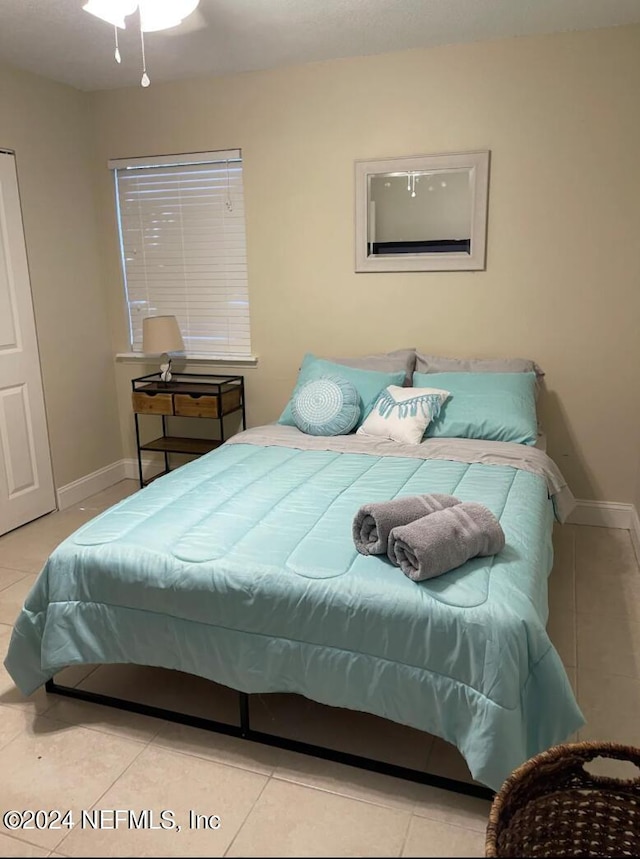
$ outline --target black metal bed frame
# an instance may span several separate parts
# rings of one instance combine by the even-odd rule
[[[53,693],[75,699],[85,701],[210,731],[327,760],[474,797],[492,800],[495,792],[487,787],[474,783],[461,781],[325,747],[255,730],[250,726],[249,697],[247,693],[239,692],[239,726],[116,697],[58,684],[52,678],[45,683],[46,693]]]
[[[461,781],[365,757],[256,730],[250,727],[249,697],[247,693],[239,692],[239,725],[234,725],[129,700],[59,684],[50,678],[45,684],[46,692],[156,718],[291,751],[382,774],[474,797],[491,800],[495,794],[490,788],[474,783]],[[232,377],[240,380],[241,404],[235,411],[242,410],[242,427],[246,428],[244,393],[244,376]],[[136,442],[138,450],[140,486],[144,485],[140,453],[141,449],[137,413],[136,414]],[[132,388],[136,390],[136,382],[146,381],[159,375],[155,373],[132,380]],[[220,396],[218,391],[218,414],[223,417]],[[169,451],[165,451],[165,470],[169,470],[168,457]],[[163,435],[166,435],[165,415],[162,415],[163,425]],[[224,428],[221,420],[221,434],[224,441]]]

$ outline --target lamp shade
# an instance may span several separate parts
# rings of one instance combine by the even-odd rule
[[[184,344],[176,317],[171,315],[147,317],[143,319],[143,352],[149,354],[157,354],[184,351]]]

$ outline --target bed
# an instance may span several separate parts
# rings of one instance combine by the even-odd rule
[[[132,663],[170,668],[205,677],[245,693],[292,692],[325,704],[368,712],[439,736],[459,747],[475,780],[495,790],[522,761],[569,736],[584,723],[565,670],[547,635],[547,578],[552,566],[552,523],[565,518],[573,499],[559,471],[543,451],[516,443],[434,438],[413,446],[354,434],[334,437],[309,436],[290,426],[269,425],[239,433],[217,450],[169,474],[84,525],[55,549],[27,598],[16,623],[5,664],[18,687],[28,695],[66,666],[87,663]],[[362,503],[423,492],[443,492],[484,503],[500,520],[508,544],[497,557],[475,559],[441,577],[415,584],[383,558],[358,555],[350,535],[353,515]]]

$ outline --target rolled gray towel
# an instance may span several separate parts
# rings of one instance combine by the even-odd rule
[[[411,580],[420,581],[440,575],[461,565],[473,557],[494,555],[501,551],[505,544],[504,532],[495,516],[483,505],[473,502],[465,502],[434,513],[405,525],[392,529],[388,543],[388,556]]]
[[[398,526],[405,525],[415,520],[460,503],[454,496],[438,493],[424,495],[406,496],[383,502],[376,502],[363,505],[356,514],[352,526],[353,539],[358,552],[365,555],[376,554],[383,554],[387,552],[389,535],[392,529]]]

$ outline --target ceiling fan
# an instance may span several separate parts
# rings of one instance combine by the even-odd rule
[[[122,62],[118,44],[118,28],[126,29],[126,18],[138,11],[142,57],[142,72],[141,85],[147,88],[151,82],[147,73],[144,45],[144,33],[170,29],[181,25],[184,20],[190,16],[190,29],[197,29],[207,24],[197,10],[200,0],[87,0],[83,7],[84,10],[110,24],[114,27],[115,43],[114,57],[117,63]]]

